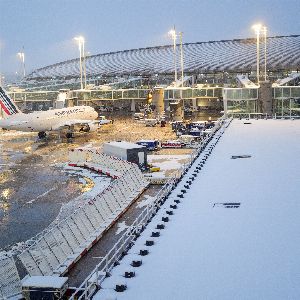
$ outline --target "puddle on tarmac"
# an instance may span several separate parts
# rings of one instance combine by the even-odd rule
[[[92,188],[93,184],[87,177],[83,182],[80,182],[81,175],[76,175],[71,177],[66,173],[62,173],[61,170],[52,166],[53,161],[68,161],[68,144],[60,144],[55,141],[47,143],[37,142],[35,136],[11,136],[6,133],[0,136],[0,238],[0,249],[21,241],[25,241],[40,232],[50,224],[57,216],[63,203],[66,203]]]

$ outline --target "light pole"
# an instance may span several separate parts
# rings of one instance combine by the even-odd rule
[[[169,34],[173,40],[173,44],[174,56],[174,64],[175,80],[175,88],[177,85],[177,67],[176,50],[176,34],[175,27],[174,25],[174,29],[170,30],[169,33]]]
[[[25,64],[25,55],[24,50],[23,48],[23,52],[21,52],[17,53],[17,54],[20,59],[22,64],[23,74],[23,79],[24,79],[26,75]]]
[[[267,78],[267,28],[265,25],[262,30],[262,31],[264,35],[264,79],[266,82]]]
[[[84,81],[84,87],[86,90],[86,60],[85,45],[85,40],[83,39],[82,47],[83,61],[83,65]]]
[[[83,79],[82,62],[82,56],[83,48],[82,50],[84,43],[84,38],[81,36],[77,37],[75,37],[74,40],[78,42],[80,58],[79,58],[80,74],[81,89],[83,89]]]
[[[181,80],[182,86],[183,88],[184,81],[183,76],[184,78],[184,67],[183,63],[184,65],[183,58],[183,40],[182,42],[183,38],[183,32],[179,32],[180,40],[181,57]]]
[[[260,56],[259,49],[260,51],[259,47],[260,45],[259,46],[260,38],[260,32],[262,25],[260,24],[256,24],[251,27],[254,29],[254,30],[256,34],[257,39],[256,43],[257,45],[256,49],[257,47],[257,82],[259,85],[259,64]]]

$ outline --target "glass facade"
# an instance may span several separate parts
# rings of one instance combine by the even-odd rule
[[[215,98],[227,100],[227,112],[230,114],[255,114],[259,112],[258,107],[258,88],[239,88],[204,87],[200,88],[182,88],[164,89],[164,96],[165,100],[172,100],[202,98]],[[282,87],[273,87],[273,111],[276,116],[291,117],[300,117],[300,86],[282,86]],[[78,97],[78,101],[101,100],[143,99],[146,99],[151,89],[119,89],[117,90],[99,90],[77,91],[73,91],[73,96]],[[9,93],[12,98],[17,102],[30,101],[52,101],[57,99],[58,91],[42,92],[21,92]]]
[[[258,97],[258,90],[256,87],[255,89],[251,88],[224,88],[224,93],[223,91],[224,98],[226,98],[228,100],[234,100],[238,101],[243,100],[256,100]]]
[[[276,116],[287,117],[300,117],[300,88],[299,86],[295,86],[287,87],[289,86],[284,86],[282,87],[277,87],[273,89],[274,105],[274,112]]]
[[[205,97],[212,98],[221,98],[222,96],[222,92],[223,88],[217,87],[213,88],[209,87],[211,88],[187,88],[179,89],[181,88],[167,89],[165,91],[165,100],[174,99],[188,99]]]
[[[252,114],[257,112],[257,101],[255,100],[242,100],[238,101],[231,100],[227,101],[227,110],[228,114]]]

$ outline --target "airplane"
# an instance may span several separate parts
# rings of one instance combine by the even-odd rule
[[[60,131],[67,128],[66,138],[73,138],[74,126],[79,126],[81,131],[87,132],[90,131],[95,131],[99,127],[99,123],[97,120],[98,114],[91,106],[77,106],[59,109],[55,109],[46,111],[37,111],[26,114],[22,113],[14,102],[0,86],[0,103],[3,113],[3,119],[0,119],[0,128],[10,130],[30,132],[38,132],[38,136],[40,139],[46,137],[46,132],[56,131]]]

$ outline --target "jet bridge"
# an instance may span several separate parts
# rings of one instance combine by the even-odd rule
[[[288,77],[281,79],[279,79],[271,86],[275,87],[289,85],[296,85],[300,84],[300,73],[296,73],[294,72],[290,74],[289,73]]]

